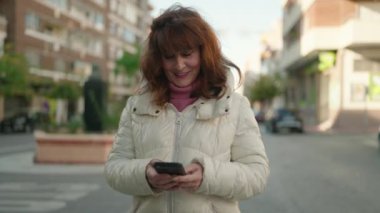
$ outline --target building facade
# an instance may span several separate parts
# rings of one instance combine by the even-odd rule
[[[7,22],[5,18],[5,17],[0,14],[0,58],[1,58],[4,52],[4,41],[7,34],[6,30]],[[0,94],[0,120],[2,120],[4,116],[4,96],[3,98]]]
[[[7,34],[6,30],[7,22],[5,18],[6,17],[1,16],[1,13],[0,15],[0,57],[2,56],[4,49],[4,41]]]
[[[121,76],[115,77],[112,71],[115,66],[115,61],[122,55],[124,51],[135,52],[136,48],[135,44],[141,43],[145,38],[152,18],[150,14],[152,7],[147,0],[18,0],[0,0],[0,13],[4,15],[8,21],[6,42],[11,44],[16,52],[24,54],[30,66],[30,73],[37,78],[34,88],[41,88],[41,79],[49,79],[55,82],[68,81],[83,85],[84,81],[91,75],[93,68],[97,67],[103,80],[109,83],[112,94],[122,96],[127,96],[129,91],[125,83],[125,77]],[[39,107],[44,97],[35,96],[32,101],[32,107]]]
[[[284,44],[281,65],[288,75],[290,82],[287,89],[286,98],[286,106],[293,108],[298,108],[302,113],[306,124],[320,130],[332,129],[346,131],[363,131],[376,129],[380,123],[380,27],[380,1],[358,0],[285,0],[283,7],[283,40]]]

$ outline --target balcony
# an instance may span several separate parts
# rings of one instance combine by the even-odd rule
[[[53,46],[54,51],[59,51],[62,46],[66,46],[64,35],[60,36],[45,33],[41,32],[31,29],[25,29],[25,35],[41,40],[52,44]]]
[[[304,56],[308,55],[313,52],[317,50],[325,50],[338,49],[342,46],[341,45],[342,36],[339,36],[341,32],[341,28],[337,27],[317,27],[305,32],[301,39],[301,55]]]
[[[342,27],[341,36],[341,41],[342,47],[348,48],[354,50],[359,53],[367,57],[372,59],[379,60],[380,58],[380,34],[379,21],[377,20],[370,21],[368,20],[353,19],[345,23],[346,24]]]
[[[70,73],[60,72],[59,71],[42,69],[31,67],[29,70],[30,73],[39,76],[46,77],[54,79],[56,81],[63,80],[67,80],[79,82],[84,82],[85,78],[85,76],[82,76]]]
[[[357,47],[371,47],[375,45],[380,45],[380,34],[379,21],[377,20],[371,21],[367,20],[353,19],[348,21],[343,25],[342,30],[341,36],[342,42],[342,46],[354,49]]]

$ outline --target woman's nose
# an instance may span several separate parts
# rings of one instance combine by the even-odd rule
[[[176,59],[176,69],[181,70],[185,67],[185,62],[183,57],[179,56],[177,56]]]

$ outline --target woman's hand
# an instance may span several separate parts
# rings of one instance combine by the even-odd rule
[[[178,188],[178,183],[174,181],[174,176],[172,176],[168,174],[161,174],[157,173],[153,166],[154,163],[160,161],[158,160],[153,160],[147,165],[146,170],[146,177],[148,182],[153,189],[154,190],[159,192],[160,191],[169,191],[174,190]]]
[[[192,163],[185,168],[186,174],[187,175],[181,176],[175,176],[173,180],[178,184],[177,187],[181,189],[183,189],[187,191],[194,191],[198,189],[202,182],[203,178],[203,167],[198,163]]]

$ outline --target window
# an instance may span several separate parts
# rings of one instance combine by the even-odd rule
[[[124,40],[128,41],[126,42],[134,43],[136,40],[136,36],[133,34],[135,33],[133,33],[126,28],[124,30],[123,36]]]
[[[104,19],[102,14],[98,13],[96,13],[94,17],[95,28],[101,30],[105,29],[104,28]]]
[[[71,12],[72,14],[82,21],[86,21],[91,23],[96,29],[103,30],[104,28],[104,18],[102,13],[92,9],[87,6],[83,4],[78,1],[73,5],[72,4]]]
[[[351,85],[351,89],[350,93],[351,97],[351,102],[364,102],[366,99],[366,85],[358,83],[352,83]]]
[[[64,60],[60,59],[56,59],[55,62],[54,66],[55,70],[63,72],[66,70],[66,65]]]
[[[26,51],[25,54],[26,59],[31,67],[38,67],[36,68],[40,67],[40,55],[37,53],[33,51]]]
[[[111,21],[109,26],[109,30],[110,34],[115,36],[116,34],[117,36],[117,24],[116,23]]]
[[[78,74],[84,76],[89,76],[91,73],[92,69],[92,65],[93,64],[82,61],[77,60],[77,61],[72,62],[72,65],[71,63],[73,73]]]
[[[39,17],[35,14],[34,13],[28,12],[25,17],[25,22],[27,30],[28,29],[38,30],[39,28],[40,21]]]
[[[138,19],[138,12],[136,7],[134,6],[136,5],[128,4],[125,11],[125,18],[130,22],[134,24],[136,24]]]
[[[61,9],[66,10],[68,7],[67,0],[48,0],[49,3]]]

